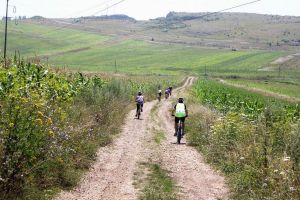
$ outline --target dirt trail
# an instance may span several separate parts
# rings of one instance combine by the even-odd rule
[[[200,199],[206,200],[221,199],[227,199],[228,194],[228,190],[225,186],[225,182],[223,177],[217,174],[209,165],[205,163],[202,157],[195,148],[186,145],[185,137],[182,141],[183,145],[176,145],[176,137],[173,136],[174,132],[174,122],[173,118],[171,118],[169,110],[172,106],[171,102],[165,102],[161,107],[159,112],[159,116],[163,119],[164,125],[164,130],[166,134],[166,140],[162,143],[161,148],[162,158],[164,167],[172,173],[172,177],[177,181],[178,185],[182,187],[181,199],[201,200]],[[190,86],[192,83],[193,79],[189,78],[184,86],[175,91],[173,96],[182,95],[183,90]]]
[[[142,155],[143,147],[143,143],[146,139],[147,133],[146,127],[149,122],[150,111],[154,104],[154,101],[145,104],[141,119],[141,120],[134,119],[135,112],[134,110],[129,113],[125,121],[126,122],[120,135],[112,144],[104,148],[100,148],[97,154],[97,159],[96,161],[88,173],[82,178],[80,185],[70,192],[63,192],[55,199],[60,200],[101,200],[118,200],[125,199],[123,200],[137,199],[135,191],[132,182],[133,173],[134,173],[137,162],[142,159]]]
[[[176,181],[181,188],[180,199],[191,199],[195,200],[204,199],[227,199],[227,190],[224,183],[224,179],[211,169],[203,160],[200,154],[193,148],[186,145],[182,145],[172,144],[177,140],[173,135],[173,122],[168,110],[171,108],[171,100],[164,100],[159,103],[155,101],[145,103],[142,115],[142,120],[134,119],[135,110],[131,111],[126,118],[122,133],[114,141],[111,145],[99,149],[96,161],[88,173],[82,179],[79,185],[74,190],[60,193],[56,200],[82,200],[116,200],[127,199],[125,200],[137,199],[137,192],[133,185],[134,172],[136,172],[138,167],[138,163],[146,161],[150,159],[157,161],[170,171],[171,175]],[[159,146],[154,149],[153,134],[153,129],[161,129],[165,134],[166,138]],[[188,78],[183,86],[175,90],[172,97],[183,93],[185,89],[192,84],[194,78]],[[158,112],[153,112],[155,106]]]

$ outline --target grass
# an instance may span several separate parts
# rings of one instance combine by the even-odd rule
[[[21,23],[16,26],[12,21],[8,26],[8,44],[7,48],[8,50],[8,54],[13,54],[15,50],[19,50],[22,56],[26,57],[41,56],[50,56],[54,54],[61,54],[67,51],[76,50],[96,45],[105,41],[109,39],[109,36],[103,36],[96,34],[83,32],[70,29],[58,29],[54,27],[45,26],[41,25],[37,25],[26,23]],[[4,24],[2,21],[0,24],[0,34],[4,36]],[[0,45],[3,46],[4,42],[4,37],[0,41]]]
[[[140,167],[139,172],[135,172],[135,186],[140,189],[139,199],[144,200],[158,200],[156,199],[165,200],[171,200],[180,199],[177,197],[177,193],[176,189],[178,189],[173,179],[169,176],[169,172],[163,169],[159,164],[147,163],[140,163]]]
[[[166,138],[164,133],[161,131],[155,131],[155,133],[154,140],[156,144],[160,144],[162,140],[164,140]]]
[[[238,79],[235,80],[233,79],[227,81],[234,84],[243,85],[252,88],[258,88],[264,90],[273,92],[279,94],[283,94],[292,97],[299,98],[300,100],[300,87],[299,83],[295,82],[280,81],[275,81],[269,80],[271,81],[263,80],[248,80],[242,79],[244,80]]]
[[[197,109],[193,109],[187,124],[188,142],[202,152],[208,162],[212,164],[222,171],[228,178],[234,199],[299,199],[299,154],[299,133],[300,129],[299,118],[299,106],[284,101],[267,97],[239,88],[213,83],[207,89],[200,92],[200,96],[195,92],[192,98],[196,103],[195,98],[214,108],[215,112],[203,107]],[[195,88],[204,88],[206,83],[203,81],[196,84]],[[251,104],[250,99],[255,100],[255,104]],[[241,103],[247,107],[238,105]],[[262,109],[256,109],[263,105]]]
[[[196,73],[204,73],[205,66],[209,72],[220,73],[230,70],[239,74],[251,71],[255,71],[262,66],[266,65],[283,53],[273,52],[244,51],[238,52],[233,52],[226,50],[218,50],[183,47],[175,45],[165,45],[151,44],[140,41],[128,40],[108,47],[104,47],[98,46],[82,52],[74,52],[56,56],[50,59],[50,61],[57,65],[66,65],[72,68],[78,68],[82,70],[105,71],[113,71],[117,68],[118,72],[126,72],[138,74],[152,73],[153,74],[173,74]],[[115,68],[115,61],[117,62],[117,66]],[[256,62],[252,62],[254,59]]]
[[[83,31],[70,29],[58,29],[54,27],[24,23],[20,23],[17,27],[10,22],[9,29],[8,51],[10,55],[16,50],[20,51],[22,55],[26,57],[41,56],[45,59],[47,57],[50,64],[57,66],[63,66],[72,69],[95,71],[113,72],[137,74],[200,74],[204,74],[205,68],[210,75],[230,75],[234,74],[255,76],[259,75],[264,76],[275,76],[274,72],[264,71],[257,71],[269,65],[269,63],[279,57],[287,54],[286,52],[276,51],[248,50],[232,51],[228,49],[220,49],[192,47],[181,45],[177,45],[155,44],[133,39],[125,39],[122,41],[115,40],[111,37]],[[4,27],[2,22],[1,27]],[[0,44],[3,44],[3,39]]]

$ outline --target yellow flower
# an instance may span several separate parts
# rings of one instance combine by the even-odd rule
[[[43,117],[44,116],[42,112],[38,111],[37,114],[39,117]]]
[[[54,124],[53,123],[52,119],[49,117],[47,120],[47,124],[50,125]]]
[[[48,133],[48,134],[50,137],[54,137],[54,132],[50,130]]]
[[[62,164],[64,162],[62,158],[58,158],[57,161]]]
[[[21,102],[23,103],[27,103],[29,101],[25,98],[21,98]]]
[[[42,119],[38,118],[37,120],[36,118],[36,122],[40,125],[44,124],[43,123]]]
[[[9,126],[10,128],[14,127],[14,123],[10,123]]]

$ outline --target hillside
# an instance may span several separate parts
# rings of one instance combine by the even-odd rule
[[[166,17],[143,21],[137,21],[127,16],[121,15],[77,18],[73,19],[53,19],[37,18],[22,20],[17,26],[11,21],[9,26],[8,53],[13,54],[15,50],[19,50],[22,56],[29,58],[38,57],[45,62],[59,66],[66,66],[76,70],[103,71],[115,71],[131,73],[169,74],[180,73],[199,73],[203,74],[205,70],[212,75],[220,75],[224,76],[241,75],[265,77],[278,75],[278,66],[271,64],[275,59],[300,52],[299,40],[300,36],[299,17],[277,16],[240,13],[225,13],[207,16],[209,13],[177,13],[171,12]],[[282,66],[283,74],[295,78],[299,77],[299,68],[294,66],[286,67]],[[1,34],[4,25],[2,22]],[[296,64],[300,61],[295,59]]]
[[[217,14],[205,13],[182,13],[170,12],[167,16],[146,21],[136,21],[128,17],[129,20],[125,21],[112,16],[111,17],[103,16],[98,19],[89,18],[85,21],[84,18],[74,19],[36,20],[28,21],[28,23],[43,24],[51,26],[64,26],[68,23],[68,28],[72,28],[96,33],[122,36],[145,40],[147,41],[151,40],[162,43],[172,43],[197,46],[201,46],[221,48],[250,49],[279,50],[284,50],[299,51],[300,47],[300,17],[253,14],[243,13],[221,13]]]

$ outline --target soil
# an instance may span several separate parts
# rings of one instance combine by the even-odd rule
[[[175,181],[180,191],[180,199],[193,199],[197,200],[202,199],[211,200],[216,199],[228,199],[229,192],[226,186],[224,178],[205,163],[200,153],[192,147],[187,145],[183,137],[182,144],[178,145],[174,136],[174,123],[169,111],[172,107],[172,102],[175,102],[177,94],[182,94],[192,83],[194,78],[188,77],[182,87],[175,89],[171,97],[167,100],[146,102],[144,105],[144,109],[140,120],[135,118],[135,109],[128,113],[122,131],[112,144],[99,149],[97,153],[97,159],[89,171],[84,176],[77,187],[70,191],[63,191],[57,196],[56,200],[74,199],[91,200],[99,199],[104,200],[125,200],[138,199],[138,195],[139,191],[134,187],[133,180],[134,174],[138,169],[139,163],[148,161],[157,162],[169,171],[170,175]],[[155,130],[163,131],[165,137],[160,144],[155,144],[153,138],[155,134]]]

